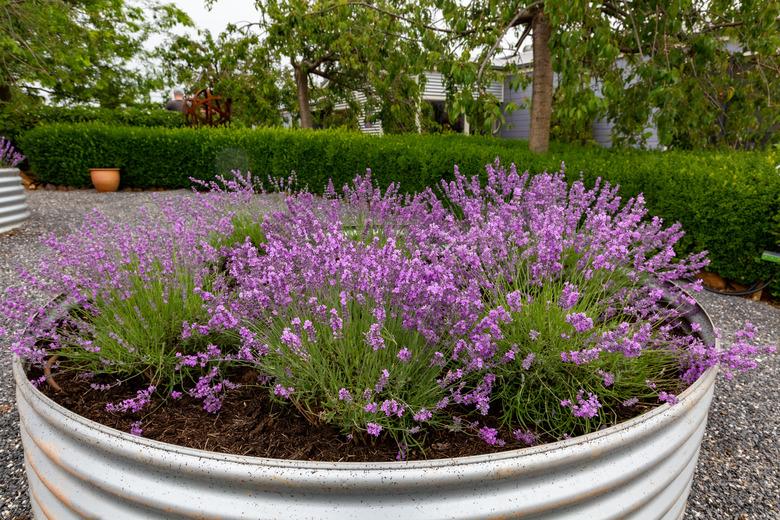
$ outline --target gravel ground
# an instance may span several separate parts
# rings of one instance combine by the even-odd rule
[[[780,398],[780,355],[766,360],[760,369],[730,382],[721,378],[718,382],[685,519],[724,519],[757,520],[780,519]],[[61,234],[78,225],[85,212],[96,206],[114,218],[132,219],[136,208],[149,202],[155,194],[145,192],[100,194],[93,191],[82,190],[67,192],[39,191],[27,192],[33,215],[23,228],[0,236],[0,290],[14,282],[16,268],[34,266],[46,252],[39,242],[41,237],[51,233]],[[29,519],[29,503],[23,467],[23,458],[14,399],[14,387],[10,367],[10,357],[0,337],[0,469],[0,519]],[[780,345],[780,309],[744,299],[705,293],[699,299],[727,341],[742,321],[749,320],[759,328],[763,341]]]

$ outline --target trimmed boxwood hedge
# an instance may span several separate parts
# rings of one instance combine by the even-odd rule
[[[331,177],[338,187],[369,167],[381,186],[398,180],[404,190],[411,192],[436,184],[441,178],[451,178],[455,163],[466,174],[484,173],[484,165],[499,157],[504,163],[514,162],[520,169],[534,172],[558,170],[564,160],[569,179],[581,176],[590,184],[599,176],[621,186],[625,197],[643,192],[650,212],[670,222],[680,221],[687,233],[679,253],[709,249],[713,270],[726,277],[745,283],[780,275],[775,266],[758,260],[762,249],[777,249],[773,229],[780,207],[780,176],[777,152],[706,152],[618,150],[555,144],[546,155],[531,154],[525,142],[484,137],[453,135],[402,135],[377,137],[342,131],[310,131],[275,129],[213,129],[125,127],[88,123],[37,127],[23,135],[20,148],[29,157],[31,169],[41,182],[82,187],[90,186],[88,167],[122,167],[122,186],[178,188],[190,186],[190,177],[206,179],[234,168],[247,169],[260,176],[285,177],[296,171],[299,183],[320,191]]]
[[[108,108],[79,106],[75,107],[42,105],[33,107],[22,105],[18,107],[8,107],[0,112],[0,133],[15,142],[22,133],[41,125],[61,123],[71,124],[75,123],[98,122],[111,125],[121,125],[151,127],[166,127],[173,128],[186,126],[186,121],[182,113],[169,111],[159,107],[152,107]]]

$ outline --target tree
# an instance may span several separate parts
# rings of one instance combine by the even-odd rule
[[[269,126],[282,124],[280,109],[291,110],[295,102],[291,94],[293,88],[289,81],[285,82],[284,69],[268,55],[262,41],[257,35],[239,33],[230,25],[227,30],[214,39],[209,31],[200,31],[193,37],[186,35],[173,36],[157,53],[162,65],[161,73],[167,86],[182,86],[190,93],[207,87],[217,94],[233,100],[232,109],[232,122],[250,126],[256,125]]]
[[[744,2],[679,0],[671,3],[654,0],[611,1],[567,0],[552,2],[526,0],[503,2],[495,0],[435,0],[420,9],[440,8],[448,38],[441,66],[453,83],[460,86],[455,103],[465,107],[479,100],[485,105],[485,85],[500,74],[489,65],[505,49],[519,50],[528,36],[533,38],[533,82],[530,148],[538,153],[547,149],[551,119],[557,119],[565,135],[577,135],[597,117],[608,115],[616,124],[618,142],[641,143],[647,124],[656,123],[663,143],[674,146],[728,145],[745,147],[776,140],[778,123],[778,28],[779,4],[777,0],[749,0]],[[503,73],[518,73],[509,55]],[[558,82],[554,93],[552,86],[553,73]],[[694,136],[705,135],[704,143]]]
[[[192,24],[187,16],[171,4],[162,4],[152,0],[130,4],[122,0],[0,0],[0,103],[8,103],[15,93],[28,96],[47,96],[54,101],[95,102],[107,107],[132,104],[141,99],[147,99],[155,80],[140,71],[138,65],[148,56],[142,46],[151,33],[165,32],[177,24]]]
[[[365,110],[372,111],[379,105],[378,93],[390,91],[399,73],[415,76],[423,70],[422,48],[415,36],[416,29],[402,14],[413,8],[411,4],[375,2],[370,3],[321,0],[310,2],[303,0],[268,0],[256,2],[261,20],[243,27],[245,31],[258,31],[268,53],[290,64],[294,84],[301,127],[311,129],[314,125],[312,107],[318,99],[324,96],[350,101],[356,91],[365,94],[368,101]]]
[[[683,2],[674,4],[642,2],[631,16],[633,28],[624,31],[618,43],[627,64],[621,74],[614,70],[604,76],[605,87],[609,90],[609,114],[616,124],[618,139],[632,144],[649,118],[655,123],[662,145],[684,148],[723,147],[750,149],[780,142],[780,53],[780,3],[776,0],[749,0],[741,2]]]

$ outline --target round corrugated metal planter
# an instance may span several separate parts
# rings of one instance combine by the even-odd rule
[[[350,463],[292,461],[228,455],[184,448],[126,434],[85,419],[52,402],[30,384],[18,359],[14,364],[21,429],[32,506],[36,519],[104,518],[109,519],[200,518],[241,519],[451,519],[545,518],[564,519],[680,519],[684,511],[713,394],[716,369],[710,369],[680,396],[676,406],[663,405],[633,419],[601,431],[568,440],[530,448],[480,456],[412,462]],[[702,311],[692,318],[702,325],[713,342],[711,322]]]
[[[30,214],[29,208],[27,204],[25,192],[20,175],[20,170],[16,168],[0,168],[0,234],[9,231],[22,225],[25,220],[29,218]]]

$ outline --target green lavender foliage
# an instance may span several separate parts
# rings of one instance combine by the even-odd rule
[[[423,409],[434,412],[438,402],[447,395],[448,388],[436,382],[442,370],[430,362],[436,351],[440,349],[445,357],[451,356],[451,346],[445,342],[437,345],[430,344],[417,332],[406,328],[389,307],[381,333],[385,346],[375,351],[366,343],[371,325],[377,321],[372,312],[376,306],[373,302],[358,303],[351,298],[343,315],[342,333],[335,337],[331,328],[319,321],[301,306],[297,312],[295,304],[290,307],[291,315],[276,315],[269,321],[257,322],[251,329],[261,341],[269,346],[269,353],[259,361],[259,369],[285,388],[295,389],[290,398],[296,408],[313,423],[331,424],[346,434],[363,429],[367,421],[375,421],[397,441],[416,446],[421,440],[408,435],[408,430],[416,424],[412,416]],[[310,320],[315,328],[311,336],[304,331],[298,334],[306,355],[301,356],[281,338],[295,316],[303,322]],[[372,394],[369,400],[379,404],[392,399],[405,408],[402,421],[381,414],[370,414],[364,408],[366,390]],[[317,301],[331,309],[341,309],[338,287],[316,295]],[[405,348],[414,353],[409,360],[402,361],[397,353]],[[389,370],[390,378],[386,385],[381,385],[383,370]],[[350,398],[338,399],[341,389],[349,392]],[[434,417],[428,424],[437,424],[443,419]],[[384,387],[377,392],[377,383]]]

